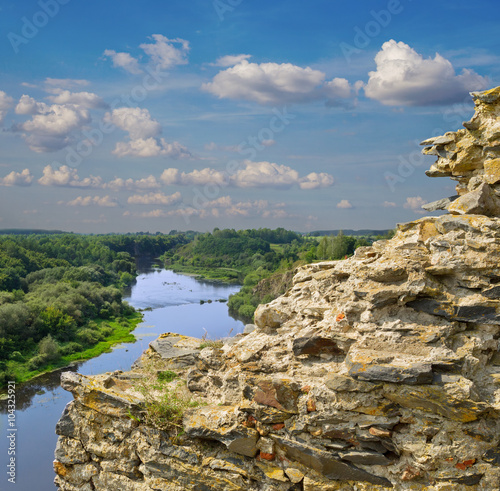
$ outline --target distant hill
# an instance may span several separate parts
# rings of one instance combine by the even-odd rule
[[[374,236],[385,235],[389,233],[391,229],[378,230],[368,229],[355,230],[347,229],[342,229],[343,235],[354,236]],[[316,237],[321,236],[327,236],[332,235],[336,236],[341,230],[320,230],[316,231],[310,232],[304,235]]]
[[[58,234],[71,233],[73,232],[68,232],[57,230],[30,229],[0,229],[0,235],[20,235],[43,234]]]

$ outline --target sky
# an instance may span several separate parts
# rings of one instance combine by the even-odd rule
[[[434,159],[420,154],[419,141],[459,129],[474,113],[469,92],[500,86],[500,5],[497,0],[419,0],[360,0],[353,2],[278,0],[145,0],[141,1],[1,0],[0,5],[0,228],[46,228],[84,233],[161,232],[223,228],[281,227],[303,232],[328,229],[384,229],[424,216],[421,205],[454,194],[453,181],[424,176]]]

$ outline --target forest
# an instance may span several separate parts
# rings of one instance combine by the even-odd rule
[[[8,380],[26,380],[41,372],[98,354],[116,342],[131,339],[130,333],[142,317],[122,299],[122,290],[136,278],[136,259],[145,257],[177,272],[193,273],[205,279],[242,284],[242,289],[228,300],[230,314],[245,321],[251,321],[256,307],[277,297],[289,287],[293,269],[302,264],[329,259],[342,259],[352,254],[357,247],[370,244],[374,237],[344,235],[341,230],[337,235],[319,237],[307,236],[281,228],[239,230],[218,228],[206,233],[172,231],[168,234],[160,234],[84,235],[68,233],[40,233],[22,234],[18,231],[0,235],[0,386]]]

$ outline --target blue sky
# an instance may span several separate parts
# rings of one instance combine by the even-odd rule
[[[383,228],[421,217],[421,204],[454,194],[452,181],[424,176],[433,158],[421,156],[418,141],[456,129],[474,113],[468,92],[500,85],[499,3],[495,1],[360,0],[356,2],[228,0],[129,1],[25,0],[0,2],[0,227],[63,229],[78,232],[117,232],[187,230],[210,230],[215,227],[283,227],[296,230]]]

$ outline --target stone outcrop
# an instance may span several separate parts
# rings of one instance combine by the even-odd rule
[[[459,198],[447,201],[450,214],[424,218],[399,226],[395,238],[357,249],[354,256],[346,260],[310,264],[296,270],[292,287],[281,297],[257,309],[254,329],[220,346],[198,347],[201,342],[176,335],[165,335],[148,350],[132,371],[89,378],[73,374],[64,375],[61,382],[76,398],[67,407],[56,429],[60,436],[56,452],[56,482],[63,491],[81,489],[138,491],[163,490],[303,490],[307,491],[362,490],[492,490],[500,488],[500,219],[496,214],[497,184],[494,167],[500,139],[500,88],[474,95],[478,112],[464,130],[425,142],[425,152],[439,156],[429,174],[457,178]],[[144,420],[144,401],[133,385],[145,375],[148,359],[158,364],[161,357],[186,381],[185,390],[203,405],[185,410],[181,431],[156,429]]]

